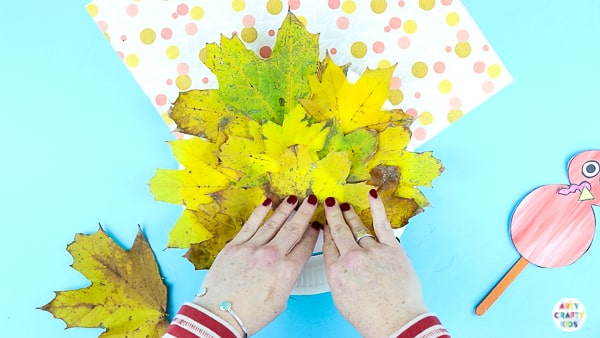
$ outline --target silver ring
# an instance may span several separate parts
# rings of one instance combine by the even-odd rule
[[[366,238],[364,237],[369,237],[374,239],[375,240],[376,240],[375,236],[365,231],[361,231],[358,235],[357,233],[356,239],[357,243],[359,243],[361,239]]]

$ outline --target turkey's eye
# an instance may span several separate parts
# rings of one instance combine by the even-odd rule
[[[596,161],[591,161],[585,162],[582,167],[582,172],[585,177],[590,178],[591,178],[597,175],[600,171],[600,164]]]

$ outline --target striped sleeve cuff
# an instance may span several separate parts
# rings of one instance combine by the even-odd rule
[[[448,331],[443,327],[439,319],[433,313],[427,313],[420,315],[405,325],[391,336],[391,338],[450,338]]]
[[[171,322],[163,338],[240,338],[233,327],[227,322],[203,308],[193,303],[185,302]]]

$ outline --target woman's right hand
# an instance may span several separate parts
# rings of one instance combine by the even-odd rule
[[[325,200],[325,211],[327,222],[324,231],[323,253],[328,281],[335,304],[342,315],[365,337],[388,337],[419,315],[427,312],[418,278],[405,252],[394,235],[382,201],[375,190],[371,190],[368,195],[375,233],[374,237],[367,236],[360,239],[361,234],[369,233],[357,214],[350,205],[344,203],[340,206],[332,197]]]

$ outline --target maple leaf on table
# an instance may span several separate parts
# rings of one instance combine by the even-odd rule
[[[92,284],[88,287],[77,290],[57,291],[54,299],[40,308],[65,321],[68,327],[107,328],[99,337],[161,337],[168,326],[166,311],[167,289],[163,283],[151,248],[140,230],[130,250],[124,250],[109,237],[101,227],[98,231],[91,235],[76,234],[74,242],[66,246],[73,258],[72,267],[82,273]]]
[[[442,163],[428,153],[412,153],[405,149],[412,136],[409,127],[414,118],[399,109],[384,110],[383,106],[390,93],[390,80],[395,67],[367,70],[353,84],[346,78],[347,66],[337,66],[328,54],[323,61],[319,61],[317,35],[308,33],[302,23],[290,12],[279,30],[272,55],[265,60],[248,50],[237,36],[231,38],[221,37],[220,44],[208,44],[201,53],[201,58],[217,77],[220,89],[197,90],[181,93],[171,109],[170,115],[187,139],[172,142],[173,151],[182,168],[175,170],[159,169],[149,183],[152,192],[157,200],[184,205],[185,209],[169,235],[168,247],[190,248],[185,255],[197,269],[209,268],[218,253],[235,235],[255,207],[268,197],[276,205],[289,194],[301,199],[314,193],[320,201],[330,196],[353,205],[367,226],[372,226],[367,195],[370,189],[377,189],[386,205],[386,210],[393,226],[400,227],[406,224],[409,218],[422,211],[429,203],[418,187],[431,185],[431,181],[443,171]],[[324,211],[319,207],[313,219],[325,223]]]

